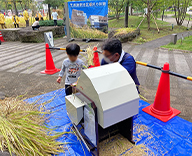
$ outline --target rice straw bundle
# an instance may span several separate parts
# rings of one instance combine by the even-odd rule
[[[45,119],[46,121],[45,115],[50,113],[44,110],[40,112],[38,109],[40,105],[35,103],[29,104],[23,101],[16,98],[7,98],[7,99],[0,101],[0,151],[9,151],[10,155],[15,154],[19,156],[35,156],[33,155],[40,156],[45,156],[53,154],[57,154],[61,152],[64,152],[63,148],[62,143],[56,141],[56,139],[65,133],[55,133],[50,129],[45,126]],[[44,105],[41,105],[42,109]]]
[[[86,51],[87,55],[87,60],[88,66],[93,65],[94,65],[93,62],[94,55],[92,54],[94,53],[93,48],[91,48],[90,46],[86,49],[87,53]]]
[[[94,65],[93,61],[94,57],[94,49],[93,51],[94,47],[97,47],[99,45],[97,44],[98,45],[91,47],[92,46],[88,46],[87,50],[86,48],[86,53],[84,54],[81,53],[82,56],[86,59],[87,63],[86,63],[88,67],[92,65],[93,67]]]

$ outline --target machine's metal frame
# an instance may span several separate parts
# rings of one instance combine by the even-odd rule
[[[77,131],[77,133],[81,139],[84,143],[87,148],[93,155],[98,156],[99,156],[99,142],[98,127],[98,121],[97,112],[97,108],[94,102],[88,97],[84,94],[77,88],[73,86],[73,89],[80,93],[91,102],[91,106],[94,112],[95,116],[95,126],[96,142],[97,146],[96,147],[91,144],[90,143],[85,135],[82,134],[75,124],[73,124],[75,131]]]
[[[131,117],[114,125],[109,127],[105,129],[104,129],[98,124],[97,109],[97,108],[93,100],[92,100],[83,93],[77,88],[73,86],[72,85],[74,91],[75,90],[85,97],[85,98],[91,102],[91,106],[94,112],[95,116],[95,125],[96,143],[96,147],[91,143],[90,142],[88,137],[81,133],[81,128],[78,128],[78,125],[81,125],[82,128],[83,126],[82,127],[81,123],[76,126],[77,125],[73,124],[74,129],[79,137],[84,143],[86,147],[93,155],[98,156],[99,156],[99,142],[100,142],[111,136],[115,135],[115,134],[119,133],[129,140],[131,143],[135,144],[135,142],[133,140],[133,117]],[[117,129],[118,127],[118,131]],[[110,135],[109,133],[110,131]]]

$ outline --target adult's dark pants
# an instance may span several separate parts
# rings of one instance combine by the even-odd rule
[[[15,28],[17,28],[15,27],[19,28],[19,24],[14,24]]]
[[[26,20],[26,27],[30,26],[29,25],[29,20]]]

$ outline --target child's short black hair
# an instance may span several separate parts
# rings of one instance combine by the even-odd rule
[[[39,21],[39,17],[35,17],[35,20],[38,21]]]
[[[72,44],[67,45],[66,50],[67,54],[70,55],[74,56],[78,56],[80,51],[80,46],[79,45],[75,43],[70,43]]]
[[[107,39],[102,46],[102,50],[106,50],[113,54],[118,53],[120,56],[122,52],[122,45],[120,40],[112,38],[113,39]]]

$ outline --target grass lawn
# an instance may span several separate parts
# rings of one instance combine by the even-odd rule
[[[174,45],[173,43],[169,43],[168,45],[161,46],[161,47],[170,49],[170,50],[174,49],[185,50],[192,51],[192,36],[188,36],[190,37],[185,37],[183,41],[182,40],[182,45],[181,43],[181,39],[177,41],[178,42]]]
[[[133,40],[133,42],[142,43],[157,39],[158,38],[171,34],[176,33],[182,32],[186,31],[186,28],[182,26],[181,27],[177,26],[174,26],[174,30],[172,32],[172,26],[168,23],[163,21],[157,20],[156,21],[158,26],[160,30],[160,33],[158,33],[156,26],[153,19],[151,21],[151,29],[152,30],[148,31],[147,21],[146,17],[145,19],[141,25],[140,26],[140,36],[139,36]],[[114,19],[113,20],[109,20],[109,28],[123,28],[124,26],[124,17],[122,17],[118,20]],[[144,17],[133,16],[129,16],[129,27],[137,28],[137,27],[143,18]]]

